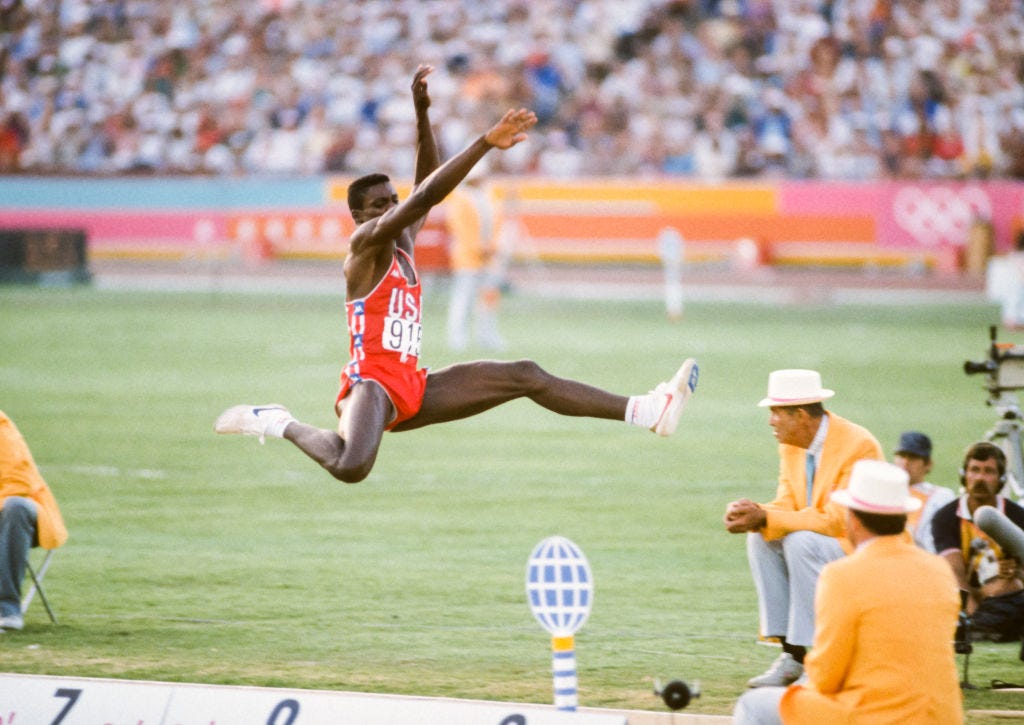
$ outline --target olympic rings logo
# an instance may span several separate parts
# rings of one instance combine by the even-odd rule
[[[992,215],[991,201],[986,193],[978,186],[951,187],[947,186],[931,186],[927,187],[905,186],[898,190],[893,200],[892,212],[897,225],[911,236],[918,243],[925,246],[938,246],[944,244],[965,245],[970,226],[978,219],[990,219]]]

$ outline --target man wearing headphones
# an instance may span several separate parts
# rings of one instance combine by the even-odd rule
[[[996,444],[983,441],[974,444],[967,449],[960,472],[963,494],[935,512],[932,528],[936,551],[949,562],[961,589],[966,614],[970,616],[972,632],[996,641],[1016,641],[1024,631],[1024,573],[1021,568],[1020,542],[1024,536],[1024,508],[1000,495],[1006,478],[1006,456]]]

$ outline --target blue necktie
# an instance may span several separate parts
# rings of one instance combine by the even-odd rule
[[[815,458],[813,454],[809,452],[806,455],[806,467],[805,469],[807,485],[807,495],[806,504],[808,507],[812,506],[813,481],[816,469]]]

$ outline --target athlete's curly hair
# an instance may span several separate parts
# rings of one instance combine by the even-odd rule
[[[347,202],[350,210],[361,208],[363,204],[367,190],[376,185],[390,182],[390,178],[386,175],[381,173],[373,173],[361,177],[352,182],[347,189]]]

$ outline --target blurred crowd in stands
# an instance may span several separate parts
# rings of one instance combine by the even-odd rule
[[[556,177],[641,175],[706,179],[774,177],[856,180],[894,178],[1024,178],[1024,22],[1021,0],[174,0],[0,0],[0,173],[91,174],[357,174],[380,170],[404,179],[411,175],[415,131],[409,83],[418,63],[431,63],[432,114],[444,154],[453,154],[509,107],[533,107],[540,120],[529,142],[495,158],[497,173],[534,173]]]

